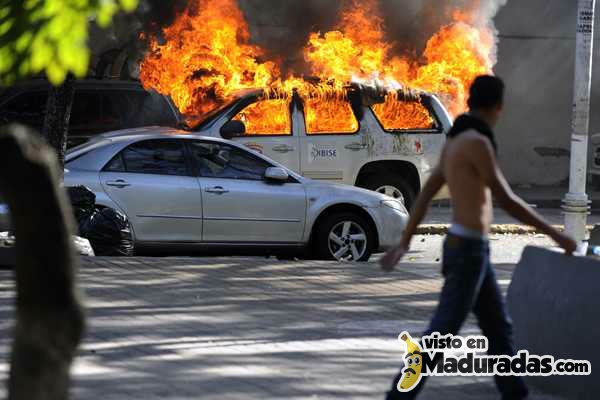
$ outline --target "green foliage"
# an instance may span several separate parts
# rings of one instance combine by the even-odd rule
[[[102,27],[109,25],[114,14],[120,10],[132,11],[138,6],[138,0],[0,0],[0,84],[8,85],[19,79],[45,71],[48,78],[55,86],[62,83],[69,71],[78,77],[82,77],[87,73],[90,54],[87,46],[88,30],[88,22],[95,21]]]

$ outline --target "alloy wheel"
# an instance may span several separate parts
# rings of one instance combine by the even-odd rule
[[[331,230],[328,237],[328,244],[331,255],[338,261],[359,261],[367,249],[367,236],[365,231],[360,225],[353,221],[342,221],[335,225]]]

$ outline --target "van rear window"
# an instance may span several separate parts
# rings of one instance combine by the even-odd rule
[[[408,101],[403,99],[399,99],[395,93],[387,94],[383,103],[376,104],[371,108],[385,130],[391,131],[404,130],[438,130],[438,126],[435,119],[427,108],[420,101]]]

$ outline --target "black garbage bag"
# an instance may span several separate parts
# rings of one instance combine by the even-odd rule
[[[132,256],[134,251],[133,242],[130,223],[125,215],[118,211],[110,208],[100,208],[95,206],[96,197],[92,190],[85,186],[81,185],[66,188],[75,216],[78,225],[79,235],[89,240],[96,256]]]
[[[95,204],[96,196],[88,187],[81,185],[66,188],[78,225],[84,220],[88,219],[95,211]]]
[[[131,227],[127,217],[119,211],[109,208],[96,208],[90,215],[79,222],[79,227],[80,235],[89,240],[96,256],[133,256],[134,252],[134,248]]]
[[[133,238],[131,234],[131,226],[127,217],[120,212],[111,208],[96,208],[89,217],[79,222],[79,234],[83,237],[89,240],[94,252],[98,256],[133,256]]]

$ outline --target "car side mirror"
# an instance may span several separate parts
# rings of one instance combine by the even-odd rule
[[[268,168],[267,168],[264,175],[265,179],[275,181],[282,182],[286,182],[289,178],[289,174],[285,169],[278,167],[270,167]]]
[[[244,123],[240,121],[234,120],[230,120],[224,124],[220,130],[220,133],[223,138],[228,140],[232,138],[242,136],[246,132]]]

